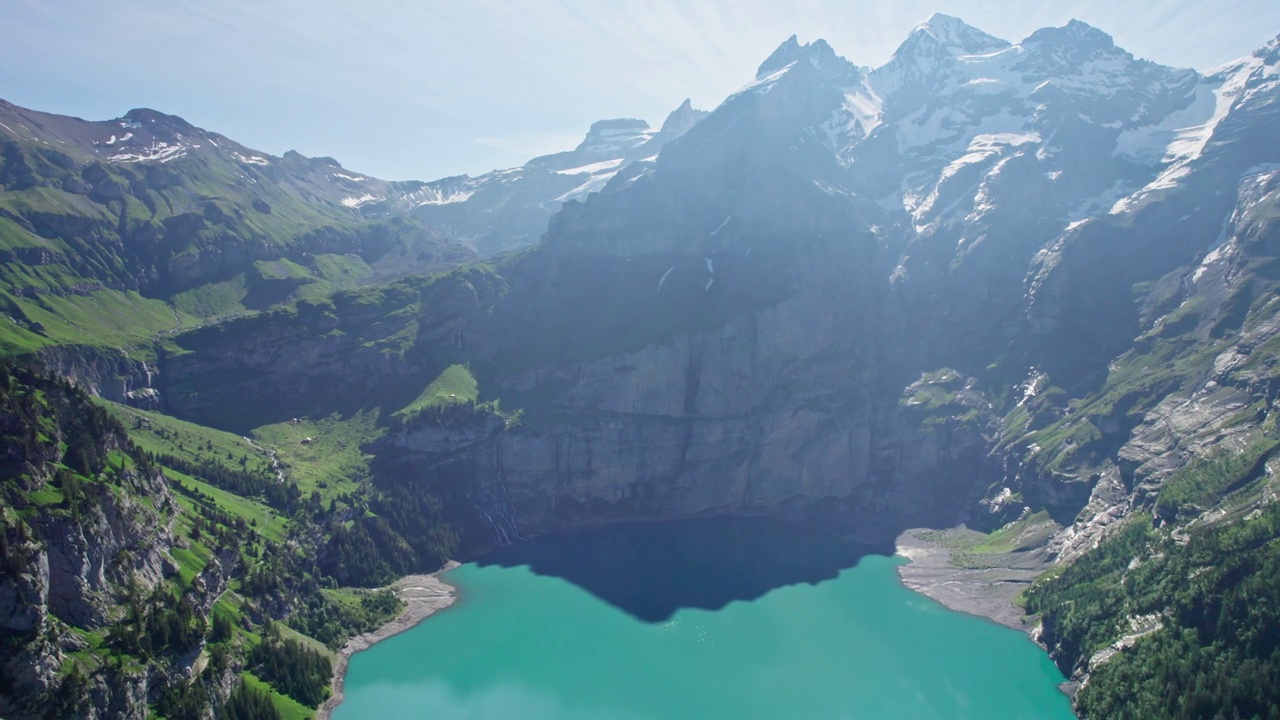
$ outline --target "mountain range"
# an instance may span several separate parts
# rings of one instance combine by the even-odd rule
[[[1206,668],[1248,662],[1255,678],[1280,669],[1277,643],[1233,635],[1240,626],[1277,622],[1274,588],[1249,622],[1205,607],[1277,569],[1280,357],[1280,37],[1237,62],[1204,73],[1134,58],[1102,31],[1075,20],[1010,43],[942,14],[914,29],[885,65],[865,69],[841,57],[825,42],[784,41],[743,88],[706,114],[684,103],[655,131],[636,119],[597,122],[579,147],[511,169],[422,183],[386,182],[347,170],[329,158],[271,157],[152,110],[97,124],[0,104],[0,348],[111,402],[117,413],[147,412],[265,443],[313,500],[299,525],[317,577],[360,586],[544,533],[606,523],[760,514],[830,523],[866,540],[895,542],[911,529],[968,527],[984,535],[947,535],[958,584],[1023,602],[1028,626],[1080,689],[1076,706],[1084,717],[1163,717],[1215,705],[1265,718],[1276,699]],[[1171,670],[1187,633],[1199,634],[1204,664]],[[276,594],[256,605],[282,621],[306,615]],[[1163,687],[1207,678],[1202,695],[1170,696]],[[0,593],[0,618],[18,616],[15,606],[20,592]],[[110,622],[106,612],[76,614],[79,625]]]

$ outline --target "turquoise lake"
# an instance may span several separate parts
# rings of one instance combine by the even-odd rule
[[[464,565],[444,577],[460,591],[461,602],[412,629],[352,657],[345,685],[346,699],[334,714],[335,720],[430,718],[437,720],[663,720],[720,718],[847,719],[1073,719],[1067,698],[1056,688],[1063,679],[1046,654],[1019,632],[955,612],[901,586],[895,570],[901,559],[867,554],[829,579],[779,586],[713,609],[682,607],[663,611],[664,621],[646,621],[561,576],[537,574],[526,565]]]

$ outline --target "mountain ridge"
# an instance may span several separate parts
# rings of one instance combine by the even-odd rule
[[[361,571],[344,558],[394,558],[396,568],[423,567],[454,537],[459,553],[475,553],[525,537],[608,523],[764,514],[834,524],[851,534],[887,543],[912,528],[966,525],[992,533],[952,559],[978,569],[1062,567],[1031,585],[1042,641],[1065,673],[1081,683],[1078,708],[1113,702],[1114,678],[1183,624],[1176,595],[1129,597],[1078,579],[1064,590],[1055,578],[1096,573],[1111,579],[1129,563],[1181,572],[1203,558],[1161,560],[1154,548],[1225,547],[1236,532],[1271,540],[1278,474],[1276,406],[1280,399],[1280,180],[1278,40],[1209,75],[1138,60],[1097,29],[1075,22],[1008,44],[946,16],[933,16],[879,69],[857,67],[822,42],[786,41],[762,63],[756,79],[702,118],[687,101],[668,118],[673,132],[650,161],[655,134],[641,121],[603,121],[574,149],[524,166],[581,185],[609,175],[582,197],[559,200],[536,244],[487,259],[322,286],[280,260],[253,263],[254,282],[277,290],[256,307],[144,336],[146,374],[129,370],[155,406],[184,419],[276,443],[315,488],[308,512],[324,520],[324,500],[334,509],[316,567],[349,580]],[[64,182],[48,156],[23,148],[23,167],[3,155],[0,198]],[[106,169],[89,173],[109,209],[144,195]],[[1201,629],[1211,653],[1271,663],[1262,649]],[[13,293],[28,330],[57,314]],[[1065,601],[1073,593],[1096,615],[1085,633]],[[1128,635],[1154,615],[1165,619],[1147,645]],[[216,203],[204,221],[246,212],[247,201]],[[378,209],[372,200],[351,211],[333,209],[362,224]],[[67,377],[93,363],[72,353],[58,369]],[[409,501],[435,524],[423,528],[402,511]],[[1243,574],[1265,567],[1266,556],[1244,555]],[[512,229],[494,245],[524,243],[528,236]],[[996,580],[978,586],[1016,592],[1024,585]],[[233,159],[258,181],[262,166]],[[433,191],[464,194],[466,180]]]

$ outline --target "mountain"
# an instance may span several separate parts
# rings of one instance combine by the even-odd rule
[[[0,102],[0,303],[0,343],[10,352],[42,351],[47,362],[89,382],[99,392],[117,399],[148,386],[151,338],[202,323],[409,272],[447,268],[475,257],[440,233],[404,216],[369,221],[355,211],[369,193],[384,193],[395,185],[348,171],[329,158],[306,158],[292,151],[281,158],[255,151],[176,117],[149,110],[133,110],[117,120],[95,122],[38,112]]]
[[[413,215],[472,247],[483,256],[531,245],[540,240],[550,218],[568,201],[579,200],[604,188],[616,175],[631,173],[631,165],[652,163],[664,145],[680,137],[706,115],[687,100],[671,113],[659,129],[650,128],[645,121],[630,119],[601,120],[593,124],[584,139],[574,150],[535,158],[519,168],[496,170],[474,178],[464,175],[428,182],[396,202],[414,206]]]
[[[826,42],[788,39],[760,65],[754,79],[703,118],[685,105],[660,153],[640,121],[598,123],[580,148],[500,174],[435,187],[436,205],[361,206],[356,228],[400,223],[433,207],[427,221],[492,251],[536,224],[534,205],[551,217],[537,245],[429,274],[374,277],[151,335],[147,385],[166,417],[255,439],[310,491],[299,518],[317,579],[359,585],[540,535],[607,523],[756,515],[802,518],[867,540],[928,547],[903,576],[939,599],[1031,630],[1075,684],[1077,708],[1085,717],[1180,717],[1226,712],[1265,717],[1275,705],[1277,572],[1280,366],[1280,117],[1280,38],[1239,61],[1204,74],[1136,59],[1100,30],[1076,21],[1010,43],[942,14],[916,27],[884,66],[866,69],[839,56]],[[84,357],[42,351],[61,376],[83,377]],[[593,191],[545,207],[551,182]],[[949,558],[933,582],[917,571],[934,557]],[[291,623],[297,608],[263,601]],[[53,303],[38,320],[68,316]]]
[[[1275,498],[1276,244],[1275,44],[1208,75],[1136,59],[1095,28],[1075,21],[1010,44],[942,15],[917,27],[884,67],[867,70],[842,59],[824,42],[787,41],[762,64],[755,78],[658,155],[555,215],[541,244],[515,257],[390,292],[347,311],[350,300],[269,320],[235,322],[175,339],[184,352],[165,364],[170,411],[232,428],[292,414],[323,415],[378,388],[401,387],[386,434],[368,447],[385,466],[434,487],[471,548],[600,522],[758,513],[835,517],[869,537],[891,537],[910,527],[1034,528],[1044,543],[1027,550],[1027,562],[1071,563],[1117,528],[1151,519],[1166,479],[1193,476],[1220,455],[1246,455],[1239,475],[1197,498],[1195,517],[1247,516]],[[451,366],[473,373],[480,404],[422,414],[412,401]],[[1066,673],[1088,678],[1092,657],[1058,641],[1057,610],[1046,608],[1043,636]],[[319,367],[288,361],[286,352],[311,357],[322,347],[330,361]],[[1159,517],[1166,534],[1205,521]],[[347,334],[345,344],[318,340],[328,326]],[[219,398],[263,397],[252,410]],[[399,307],[416,308],[409,326]]]
[[[319,498],[304,499],[295,479],[286,477],[275,456],[240,437],[96,399],[61,380],[0,359],[0,618],[0,712],[6,717],[202,717],[215,708],[227,716],[278,718],[281,710],[304,714],[328,696],[333,651],[348,637],[377,628],[400,612],[402,603],[389,591],[321,589],[339,578],[350,585],[352,571],[318,565],[320,553],[364,569],[357,582],[376,584],[404,569],[404,549],[384,548],[372,558],[362,523],[349,523],[353,509],[319,509]],[[289,617],[289,634],[271,619]]]

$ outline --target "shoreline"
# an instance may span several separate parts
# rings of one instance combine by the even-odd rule
[[[898,568],[899,580],[909,589],[932,598],[951,610],[979,617],[1031,635],[1038,623],[1029,622],[1022,608],[1015,603],[1015,598],[1049,566],[1042,548],[1022,552],[984,555],[981,567],[958,567],[951,564],[952,550],[938,543],[918,537],[915,530],[907,530],[895,540],[895,554],[910,560]]]
[[[316,720],[327,720],[344,699],[344,683],[350,657],[380,642],[410,629],[437,612],[453,605],[457,598],[457,588],[443,581],[439,576],[459,566],[458,562],[450,561],[435,573],[405,576],[390,586],[405,604],[404,610],[395,618],[375,630],[350,638],[337,653],[338,657],[331,683],[331,696],[317,709]]]
[[[1038,616],[1027,616],[1024,609],[1015,602],[1016,597],[1037,578],[1052,566],[1047,550],[1043,545],[1019,552],[993,553],[984,556],[986,563],[976,567],[958,567],[951,563],[953,550],[939,543],[919,537],[916,529],[903,532],[895,542],[895,554],[909,560],[898,568],[899,581],[908,589],[931,598],[951,610],[978,617],[1021,632],[1032,642],[1048,654],[1049,649],[1040,637],[1041,626]],[[1065,676],[1057,688],[1071,700],[1074,714],[1076,694],[1081,686],[1074,678]]]

